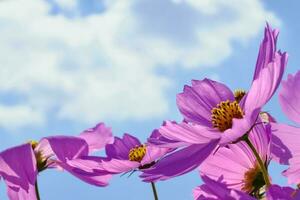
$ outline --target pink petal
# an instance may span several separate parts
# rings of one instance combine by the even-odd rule
[[[84,159],[77,159],[71,160],[65,163],[64,162],[60,162],[58,163],[61,167],[62,168],[81,180],[85,182],[96,186],[100,186],[103,187],[108,185],[108,183],[112,176],[109,172],[105,171],[101,165],[100,162],[91,160],[93,159],[86,158]]]
[[[279,161],[284,164],[288,164],[287,160],[297,153],[300,152],[299,142],[300,132],[300,128],[294,127],[295,126],[290,126],[285,124],[271,123],[273,137],[272,135],[272,152],[277,161]]]
[[[211,111],[216,105],[222,101],[230,100],[234,101],[234,95],[227,86],[221,83],[209,79],[205,79],[200,81],[198,80],[192,80],[192,86],[185,86],[183,92],[177,95],[177,105],[181,113],[183,114],[186,121],[198,124],[205,126],[211,127]]]
[[[140,176],[144,181],[149,182],[160,180],[166,180],[186,173],[193,170],[201,164],[212,152],[215,148],[219,141],[217,140],[213,140],[206,144],[199,144],[190,146],[177,151],[165,157],[155,164],[152,168],[144,170],[142,175]]]
[[[143,165],[147,164],[152,163],[152,162],[157,160],[166,154],[172,149],[168,148],[160,147],[153,145],[146,145],[146,153],[142,161],[141,160],[141,165]]]
[[[108,161],[103,161],[102,164],[103,168],[108,171],[112,173],[124,173],[135,169],[139,167],[140,165],[140,163],[138,162],[126,160],[114,159],[112,159]]]
[[[35,192],[33,195],[32,188],[34,186],[37,176],[36,161],[35,156],[31,144],[28,143],[8,149],[0,153],[0,174],[3,179],[7,185],[8,189],[8,195],[16,199],[25,200],[36,200]]]
[[[278,87],[283,75],[283,73],[287,63],[287,55],[285,52],[284,54],[276,53],[275,57],[273,62],[270,62],[267,66],[262,69],[260,73],[258,78],[254,80],[250,89],[247,95],[245,103],[245,114],[248,115],[253,112],[253,110],[259,109],[260,108],[266,104],[273,95]]]
[[[96,151],[97,151],[105,147],[106,144],[110,144],[113,142],[113,138],[111,128],[106,127],[104,123],[99,123],[98,125],[93,128],[88,129],[81,133],[78,137],[84,139],[87,143],[89,147],[89,151],[90,153]]]
[[[165,125],[159,128],[159,132],[165,137],[171,140],[183,142],[191,144],[202,144],[207,143],[213,139],[217,139],[221,137],[221,134],[217,131],[212,130],[214,129],[208,129],[207,127],[199,125],[183,122],[179,124],[175,122],[166,121]]]
[[[300,92],[299,94],[300,88],[300,71],[299,71],[293,76],[294,75],[289,75],[287,80],[282,82],[282,88],[279,94],[279,101],[283,111],[289,118],[295,122],[300,124]]]

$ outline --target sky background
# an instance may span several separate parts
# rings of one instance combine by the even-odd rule
[[[1,0],[0,5],[0,112],[1,150],[32,140],[38,140],[44,136],[61,134],[75,135],[101,121],[112,127],[114,135],[120,136],[125,132],[133,134],[143,140],[166,119],[182,120],[175,103],[176,94],[182,91],[184,84],[189,84],[191,79],[201,79],[208,77],[222,82],[234,89],[238,88],[249,89],[254,70],[259,44],[262,38],[266,20],[273,26],[281,29],[277,47],[289,53],[289,62],[285,77],[289,73],[294,73],[299,69],[300,61],[299,33],[300,29],[298,8],[300,3],[295,0],[285,1],[233,0],[46,0]],[[128,200],[152,199],[151,186],[140,181],[137,174],[130,177],[115,175],[109,187],[99,188],[85,184],[67,173],[48,170],[38,176],[42,200],[65,199],[81,200],[108,199],[114,200],[122,198]],[[192,199],[192,189],[201,183],[196,170],[186,175],[167,181],[157,183],[158,192],[161,199],[185,200]],[[290,123],[282,113],[276,96],[266,107],[279,121]],[[273,182],[285,185],[286,181],[280,174],[284,167],[272,164],[271,171]],[[0,199],[7,199],[4,182],[0,182]]]

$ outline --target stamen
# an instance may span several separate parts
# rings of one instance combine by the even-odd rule
[[[237,90],[235,90],[234,94],[235,100],[239,103],[244,96],[245,96],[246,92],[245,90],[239,89]]]
[[[29,141],[30,145],[31,143],[32,149],[35,149],[37,147],[38,143],[37,141],[33,140]]]
[[[216,107],[211,110],[212,116],[211,114],[212,120],[212,124],[214,128],[217,128],[222,132],[230,128],[232,128],[232,119],[235,118],[239,119],[243,118],[243,112],[237,101],[230,102],[229,100],[219,103]]]
[[[139,145],[141,146],[137,146],[133,148],[129,151],[129,160],[132,161],[141,162],[141,161],[144,157],[146,153],[146,145]]]
[[[40,151],[36,151],[35,148],[37,147],[38,143],[37,141],[32,140],[28,142],[31,144],[33,151],[34,149],[37,164],[37,168],[39,172],[40,172],[47,168],[47,158],[44,158],[41,152]]]
[[[249,194],[254,195],[259,193],[261,188],[265,185],[265,181],[264,180],[263,175],[258,164],[255,164],[255,166],[249,170],[244,174],[244,184],[242,188],[243,191],[248,193]]]

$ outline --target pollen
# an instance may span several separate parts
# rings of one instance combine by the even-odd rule
[[[37,148],[38,142],[36,141],[33,140],[29,141],[29,144],[31,144],[32,148],[34,151],[37,164],[37,168],[39,172],[44,171],[42,170],[46,169],[47,165],[46,167],[47,163],[47,159],[43,157],[42,153],[40,151],[36,151],[36,146]]]
[[[141,162],[141,161],[144,157],[146,153],[146,145],[139,145],[141,146],[137,146],[131,149],[130,149],[129,153],[128,157],[129,155],[129,160],[132,161]]]
[[[235,90],[234,94],[235,100],[239,103],[244,96],[245,96],[246,92],[245,90],[239,89],[237,90]]]
[[[30,145],[31,143],[32,149],[35,149],[37,147],[38,143],[37,141],[33,140],[29,141]]]
[[[242,189],[245,193],[246,192],[251,195],[255,195],[254,196],[259,193],[261,188],[265,185],[265,181],[264,180],[263,175],[258,164],[256,164],[253,168],[249,169],[244,175],[244,183]]]
[[[237,101],[230,102],[228,99],[227,101],[223,101],[216,106],[218,107],[213,108],[211,111],[212,115],[211,115],[213,127],[218,129],[222,132],[230,128],[232,128],[232,119],[235,118],[239,119],[243,118],[243,112]]]

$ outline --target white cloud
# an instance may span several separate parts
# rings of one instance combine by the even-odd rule
[[[116,0],[106,4],[106,10],[102,13],[71,19],[67,18],[63,15],[50,15],[50,5],[46,1],[28,0],[1,1],[0,15],[0,94],[16,94],[20,99],[12,106],[0,101],[0,127],[8,128],[7,124],[15,122],[15,126],[43,124],[50,112],[56,118],[69,120],[82,123],[86,122],[91,123],[108,119],[120,120],[135,119],[146,119],[160,116],[168,112],[168,104],[165,93],[174,79],[165,75],[158,75],[157,70],[162,67],[184,67],[188,68],[216,66],[232,53],[232,41],[244,42],[257,35],[264,25],[266,18],[278,24],[278,19],[270,12],[265,10],[259,0],[238,0],[200,1],[195,0],[159,1],[142,0],[132,1]],[[61,2],[62,7],[74,8],[76,1],[67,1]],[[157,8],[162,8],[163,12],[157,16]]]
[[[8,130],[14,130],[25,125],[32,124],[36,124],[40,125],[44,123],[44,117],[41,113],[26,105],[8,106],[1,106],[0,104],[0,112],[1,126]]]
[[[73,9],[74,9],[76,8],[78,4],[77,5],[77,0],[54,0],[55,3],[59,5],[64,9],[70,9],[68,10]]]

